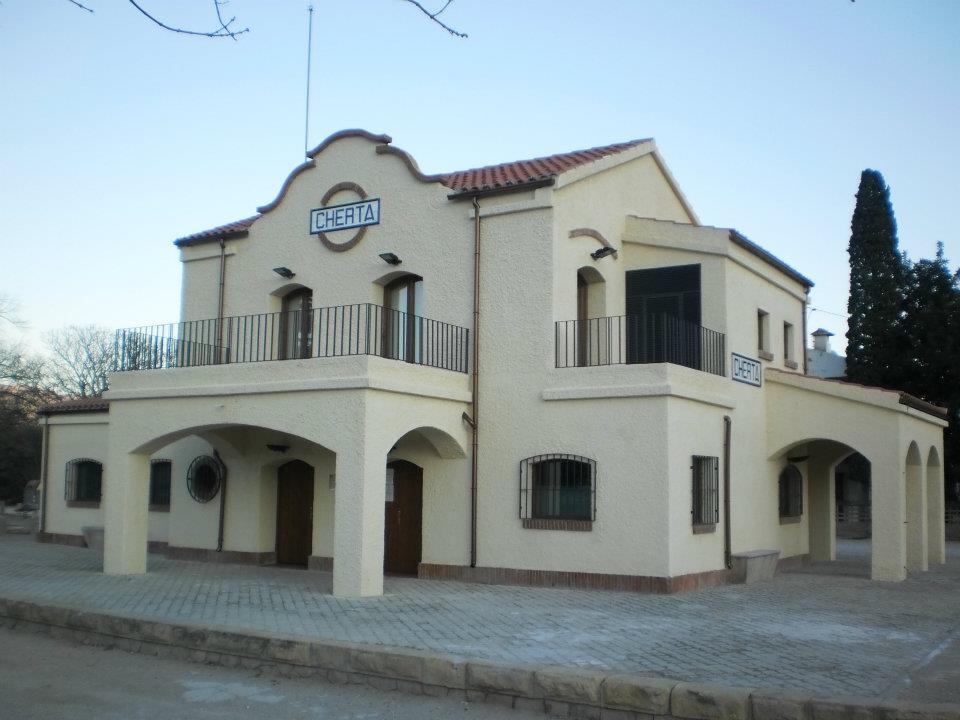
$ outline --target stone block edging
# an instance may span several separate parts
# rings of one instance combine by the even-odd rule
[[[653,717],[674,720],[955,720],[960,717],[960,704],[928,705],[859,698],[819,698],[770,690],[732,687],[552,666],[513,666],[497,662],[475,661],[410,649],[298,638],[252,631],[236,631],[164,622],[0,598],[0,627],[37,631],[77,642],[230,667],[274,668],[282,674],[300,677],[317,677],[331,682],[361,684],[413,694],[457,697],[590,720],[648,720]]]

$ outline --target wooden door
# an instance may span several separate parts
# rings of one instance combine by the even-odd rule
[[[388,464],[388,468],[393,469],[393,496],[391,501],[389,491],[385,504],[385,528],[384,571],[391,574],[416,575],[421,558],[422,510],[422,468],[407,461],[395,461]]]
[[[276,552],[278,564],[307,565],[308,559],[312,551],[312,526],[314,479],[314,469],[308,464],[298,459],[285,464],[278,468],[277,521]]]

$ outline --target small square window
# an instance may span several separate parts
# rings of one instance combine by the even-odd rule
[[[596,462],[588,458],[564,454],[551,454],[531,457],[521,461],[520,515],[525,527],[538,527],[546,529],[588,529],[577,524],[589,525],[595,518],[595,496]]]
[[[65,498],[69,506],[98,506],[101,499],[102,473],[102,463],[91,459],[75,459],[66,464],[65,491]]]

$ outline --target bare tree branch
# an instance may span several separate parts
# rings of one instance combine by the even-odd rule
[[[47,342],[51,352],[52,360],[49,370],[52,383],[57,391],[71,397],[81,397],[100,396],[107,388],[107,375],[112,366],[114,345],[112,333],[106,328],[90,325],[86,326],[68,326],[47,334]]]
[[[235,21],[235,17],[226,23],[223,22],[220,13],[220,4],[218,0],[214,0],[214,4],[216,8],[217,15],[220,20],[221,28],[217,30],[208,32],[188,30],[168,25],[158,19],[149,13],[134,0],[128,0],[138,11],[150,20],[162,28],[176,33],[215,38],[228,37],[235,39],[237,35],[249,32],[249,28],[234,31],[229,29],[229,25]]]
[[[69,0],[67,1],[73,4],[79,8],[93,14],[94,10],[86,6],[76,0]]]
[[[459,38],[468,38],[467,34],[454,29],[439,19],[439,15],[443,13],[449,6],[453,0],[446,0],[445,4],[437,11],[432,13],[424,7],[421,3],[416,0],[402,0],[413,5],[431,20],[452,35]]]

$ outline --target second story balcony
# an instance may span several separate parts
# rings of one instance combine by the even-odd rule
[[[669,315],[624,315],[555,322],[555,367],[560,368],[629,364],[671,363],[720,376],[726,376],[725,362],[726,356],[724,334]]]
[[[368,303],[349,305],[188,321],[118,330],[115,339],[115,371],[119,372],[286,360],[369,355],[463,373],[469,372],[469,329]]]

